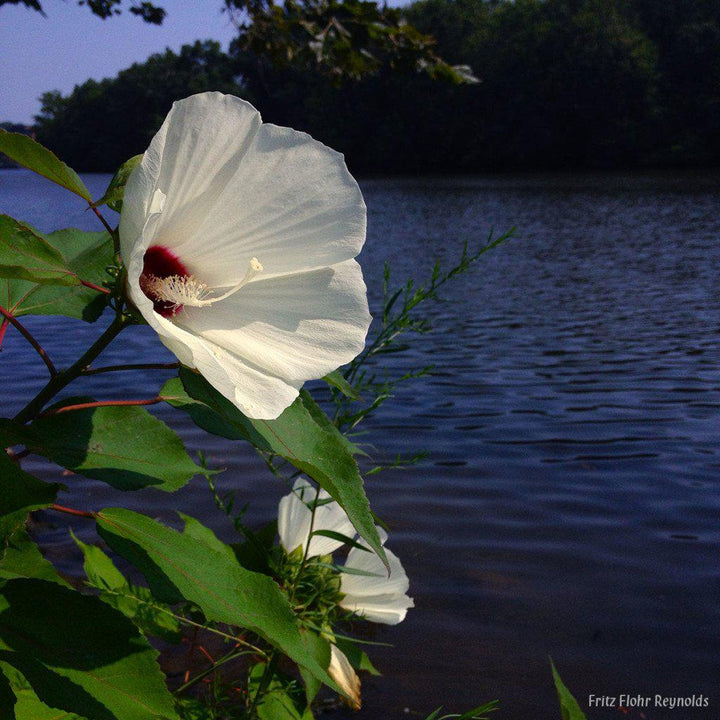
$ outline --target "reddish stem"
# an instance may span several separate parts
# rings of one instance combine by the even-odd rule
[[[208,661],[212,664],[216,663],[214,659],[206,649],[201,645],[200,646],[199,644],[198,649],[208,660]]]
[[[54,510],[68,514],[83,517],[95,519],[96,514],[92,512],[84,511],[66,507],[57,504],[53,504],[48,507]]]
[[[83,371],[83,375],[90,375],[108,372],[132,370],[169,369],[175,369],[180,367],[180,362],[172,362],[170,363],[148,363],[128,364],[113,366],[106,366],[98,368],[88,368]]]
[[[56,369],[46,352],[32,335],[17,319],[11,312],[0,306],[0,313],[4,316],[5,320],[14,326],[32,346],[44,361],[51,375],[54,376],[58,374]]]
[[[97,207],[91,204],[90,206],[93,211],[100,220],[108,232],[112,235],[114,235],[113,231],[111,227],[105,219],[97,208]]]
[[[101,286],[95,284],[78,278],[79,282],[83,285],[96,291],[108,295],[112,294],[110,290]]]
[[[163,397],[155,397],[157,398],[133,400],[117,400],[97,401],[64,406],[41,413],[38,417],[43,417],[67,412],[99,407],[126,406],[136,406],[151,405],[159,403],[163,401]]]

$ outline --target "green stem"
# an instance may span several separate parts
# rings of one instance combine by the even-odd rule
[[[222,665],[232,660],[248,653],[247,649],[242,651],[233,650],[223,657],[216,661],[209,667],[202,671],[197,675],[186,682],[175,690],[175,694],[179,695],[189,689],[209,675]]]
[[[252,720],[259,700],[262,695],[266,690],[275,672],[278,662],[278,654],[276,650],[272,650],[269,661],[266,665],[261,679],[251,705],[248,717]]]
[[[61,371],[52,377],[46,385],[30,403],[14,417],[16,422],[25,423],[35,418],[47,403],[51,399],[71,382],[82,374],[82,372],[91,362],[97,358],[100,354],[119,333],[122,329],[133,321],[123,315],[120,310],[111,324],[95,342],[75,363],[65,370]]]
[[[316,489],[315,496],[311,512],[311,516],[307,542],[305,545],[302,560],[299,568],[289,592],[289,602],[292,604],[294,600],[295,593],[308,559],[309,549],[312,538],[312,534],[314,527],[317,505],[319,500],[320,488],[319,484]]]

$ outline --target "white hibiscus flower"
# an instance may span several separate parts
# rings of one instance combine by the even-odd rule
[[[294,484],[292,492],[281,499],[278,508],[278,533],[283,547],[289,556],[298,547],[305,549],[309,538],[310,543],[307,553],[308,558],[329,554],[338,549],[344,544],[342,540],[317,535],[310,538],[311,526],[313,530],[327,530],[350,537],[354,536],[355,530],[345,512],[338,503],[331,501],[328,493],[322,488],[318,495],[316,488],[303,478],[299,478]],[[311,509],[318,496],[314,517]]]
[[[354,547],[349,552],[344,567],[360,573],[342,572],[340,590],[344,597],[340,602],[340,606],[363,617],[372,622],[395,625],[404,620],[408,609],[414,606],[414,602],[407,594],[409,583],[407,575],[398,557],[385,547],[385,551],[390,567],[390,575],[382,562],[374,552]],[[291,493],[281,499],[278,511],[278,531],[282,545],[288,555],[298,547],[305,547],[310,539],[307,557],[313,557],[331,553],[342,546],[344,542],[322,536],[310,536],[311,530],[329,530],[353,538],[356,532],[343,509],[334,501],[317,505],[314,519],[308,503],[312,506],[317,490],[305,480],[298,479]],[[387,533],[381,528],[377,528],[383,547],[387,539]],[[329,495],[322,489],[319,496],[320,501],[329,500]]]
[[[361,269],[354,259],[365,240],[366,210],[361,193],[340,155],[303,133],[261,122],[260,114],[247,102],[217,93],[204,93],[176,102],[126,186],[120,223],[121,252],[127,269],[129,297],[163,342],[183,364],[198,369],[215,388],[251,418],[276,418],[295,398],[304,381],[322,376],[354,358],[362,349],[370,320]]]
[[[414,607],[413,599],[408,596],[409,582],[407,575],[398,557],[385,547],[390,569],[389,576],[385,566],[375,553],[352,547],[345,563],[346,568],[370,574],[358,574],[342,573],[340,589],[344,596],[340,602],[340,606],[372,622],[394,625],[404,620],[408,609]],[[387,533],[379,527],[378,530],[383,546],[387,540]]]

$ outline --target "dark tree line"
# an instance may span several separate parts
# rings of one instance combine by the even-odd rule
[[[114,80],[87,81],[67,97],[46,92],[37,122],[38,138],[73,166],[85,170],[112,170],[123,160],[143,150],[174,100],[209,88],[237,94],[256,104],[266,120],[299,128],[345,153],[354,172],[441,172],[539,168],[605,168],[645,166],[717,165],[720,158],[720,0],[419,0],[404,12],[414,27],[437,38],[436,53],[450,64],[469,64],[481,83],[461,85],[437,81],[425,74],[386,67],[366,78],[334,83],[309,63],[278,63],[239,44],[224,55],[215,42],[196,43],[177,54],[168,51],[123,71]]]

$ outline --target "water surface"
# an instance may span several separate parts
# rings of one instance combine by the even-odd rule
[[[404,561],[417,607],[396,628],[380,628],[374,638],[395,645],[370,652],[385,677],[364,679],[366,718],[423,717],[440,704],[459,712],[489,699],[500,698],[503,719],[558,717],[547,656],[551,656],[584,709],[590,695],[706,695],[711,706],[690,711],[645,708],[647,720],[711,720],[720,716],[720,585],[718,569],[719,514],[720,316],[720,205],[717,176],[619,175],[533,176],[368,180],[362,183],[369,212],[368,242],[361,256],[373,308],[378,310],[383,262],[389,262],[396,282],[427,277],[436,258],[449,267],[466,241],[478,247],[491,231],[517,227],[516,236],[443,291],[441,302],[427,307],[436,332],[413,340],[409,352],[386,359],[391,374],[434,364],[433,376],[403,385],[367,426],[363,439],[381,460],[426,449],[428,459],[410,469],[384,472],[367,481],[372,508],[391,526],[389,546]],[[191,449],[206,449],[212,465],[227,467],[220,485],[252,503],[245,520],[259,524],[271,518],[284,488],[266,477],[261,463],[247,448],[206,436],[168,408],[158,412],[178,429]],[[22,171],[0,171],[0,210],[50,231],[65,222],[96,230],[96,220],[72,196]],[[199,479],[174,496],[151,491],[123,496],[99,483],[64,478],[70,489],[67,504],[91,509],[121,503],[171,523],[174,508],[187,509],[231,538]],[[16,335],[8,333],[0,361],[6,415],[44,383],[44,368]],[[103,328],[53,318],[26,320],[61,366]],[[103,358],[103,363],[171,359],[147,327],[129,331]],[[79,572],[64,520],[44,513],[40,529],[50,557],[66,572]],[[146,397],[157,391],[168,374],[132,373],[125,397]],[[98,397],[118,397],[117,378],[110,374],[89,379],[80,390]],[[590,710],[589,718],[642,717],[637,710],[622,714],[616,709]],[[89,175],[86,183],[99,195],[109,178]],[[55,478],[45,466],[29,457],[26,467]],[[92,531],[81,523],[75,529],[90,540]]]

